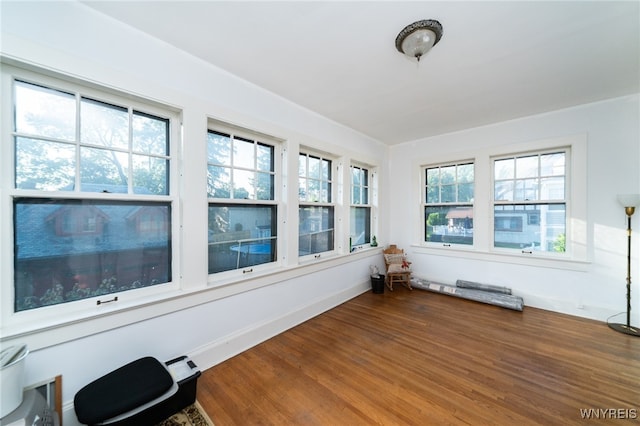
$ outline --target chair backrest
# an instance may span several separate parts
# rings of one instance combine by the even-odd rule
[[[387,271],[389,270],[389,265],[395,263],[402,263],[402,259],[404,258],[404,250],[399,248],[395,245],[390,245],[388,248],[383,250],[383,254],[385,262],[385,266]]]
[[[399,248],[394,244],[392,245],[391,245],[386,249],[383,250],[383,254],[404,254],[404,250]]]

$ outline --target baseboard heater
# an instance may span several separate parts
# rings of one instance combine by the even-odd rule
[[[511,289],[504,287],[487,284],[477,283],[469,281],[458,280],[455,285],[446,284],[434,282],[423,278],[412,277],[411,284],[415,288],[466,299],[497,306],[518,311],[522,311],[524,305],[522,297],[511,294]]]

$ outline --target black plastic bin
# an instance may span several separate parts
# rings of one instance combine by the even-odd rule
[[[153,357],[145,357],[132,362],[98,379],[82,388],[74,397],[74,406],[78,420],[86,425],[135,426],[153,426],[195,402],[196,396],[197,379],[201,374],[196,365],[185,355],[162,364]]]
[[[375,294],[382,294],[384,293],[385,283],[385,277],[386,276],[382,275],[377,276],[379,277],[371,276],[371,280],[372,292]]]

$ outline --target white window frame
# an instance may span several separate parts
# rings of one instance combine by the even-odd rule
[[[300,248],[298,243],[298,258],[301,263],[311,260],[318,260],[325,257],[333,256],[338,250],[338,245],[339,233],[340,228],[338,222],[340,215],[338,210],[337,195],[340,174],[339,170],[338,159],[334,156],[309,148],[301,146],[298,153],[297,158],[299,163],[301,156],[305,156],[307,163],[305,167],[307,173],[304,180],[308,183],[308,160],[310,157],[317,158],[321,161],[325,160],[331,163],[329,170],[331,174],[327,182],[331,184],[331,189],[328,194],[329,201],[303,201],[298,197],[298,205],[297,212],[298,218],[301,207],[326,207],[332,209],[333,215],[333,233],[332,248],[329,250],[302,255],[299,254]],[[298,183],[298,190],[301,176],[297,174],[296,179]],[[298,228],[296,232],[296,237],[299,241],[300,234]],[[321,178],[316,180],[323,182]]]
[[[207,208],[211,205],[219,204],[245,206],[253,205],[260,206],[275,206],[276,217],[271,220],[277,225],[275,241],[276,256],[273,262],[266,263],[247,267],[227,270],[208,274],[208,286],[225,285],[229,283],[245,280],[270,271],[281,266],[282,252],[284,248],[283,239],[284,227],[280,226],[283,213],[285,208],[282,201],[282,165],[283,145],[281,140],[275,137],[210,118],[208,122],[207,131],[217,132],[268,145],[273,147],[274,177],[273,200],[268,200],[208,197]],[[229,168],[234,169],[233,164]]]
[[[571,200],[569,192],[571,185],[571,151],[570,147],[559,147],[551,149],[545,149],[515,153],[507,155],[493,156],[491,160],[492,171],[491,176],[491,184],[492,204],[490,226],[491,226],[490,239],[491,248],[496,252],[512,253],[518,253],[526,255],[546,256],[558,258],[569,257],[572,255],[566,251],[571,249],[572,244],[568,244],[564,252],[543,251],[531,249],[526,247],[514,248],[496,247],[495,235],[496,231],[496,225],[495,208],[499,206],[505,207],[519,205],[531,206],[542,205],[565,205],[565,220],[564,224],[565,232],[565,237],[569,232],[569,221],[571,209]],[[564,174],[564,199],[544,199],[539,196],[535,199],[511,200],[496,200],[495,191],[496,184],[495,173],[495,161],[523,158],[535,156],[539,158],[542,154],[563,153],[565,157]],[[521,217],[523,230],[526,230],[526,225]],[[537,175],[535,179],[539,179],[544,176]],[[514,177],[513,182],[519,179]]]
[[[587,152],[588,134],[580,133],[522,142],[498,144],[461,152],[429,155],[429,162],[418,159],[414,162],[415,171],[421,175],[416,181],[415,193],[423,199],[424,183],[423,170],[424,164],[453,163],[472,159],[475,165],[474,214],[474,245],[465,247],[460,245],[447,247],[424,242],[424,212],[422,202],[416,210],[414,233],[420,240],[412,245],[417,253],[449,256],[469,259],[583,271],[591,260],[592,255],[588,250],[592,236],[587,228]],[[516,250],[502,250],[493,248],[493,163],[492,158],[528,152],[560,150],[569,147],[571,154],[570,162],[566,164],[568,180],[566,198],[568,200],[566,232],[566,250],[564,254],[558,253],[551,255],[537,252],[529,253],[522,253]]]
[[[3,284],[0,288],[1,304],[0,327],[10,335],[28,330],[76,322],[102,316],[106,311],[113,312],[123,311],[147,304],[152,300],[159,301],[170,297],[180,291],[181,241],[180,237],[181,219],[177,189],[179,185],[179,150],[181,135],[181,112],[176,108],[130,94],[38,69],[28,69],[2,63],[0,87],[3,92],[12,95],[3,97],[2,111],[13,111],[15,103],[13,83],[18,80],[98,100],[115,105],[125,105],[129,108],[169,120],[169,185],[167,195],[82,192],[77,189],[70,191],[52,191],[15,188],[15,155],[13,114],[2,114],[0,156],[1,181],[0,188],[0,229],[5,236],[0,243],[0,261],[2,265],[0,279]],[[172,281],[162,284],[21,311],[14,312],[14,295],[13,199],[21,197],[67,200],[126,201],[159,201],[171,204],[171,261]],[[115,296],[119,297],[114,303],[97,303],[103,299],[108,302]]]
[[[362,248],[366,246],[370,246],[372,240],[375,235],[374,230],[375,229],[374,222],[373,200],[375,173],[371,166],[356,162],[352,162],[349,168],[349,180],[350,184],[349,199],[349,219],[351,216],[351,209],[357,208],[364,209],[368,209],[369,217],[369,232],[370,240],[362,244],[358,244],[353,241],[354,232],[351,228],[351,224],[349,221],[349,237],[351,242],[350,251]],[[353,181],[353,169],[359,169],[365,171],[367,179],[367,185],[355,185]],[[354,203],[354,189],[356,186],[360,188],[360,194],[365,190],[367,194],[367,203]]]
[[[450,241],[437,242],[433,241],[426,241],[427,223],[425,216],[425,210],[429,207],[450,207],[465,206],[469,208],[473,211],[473,217],[475,217],[475,189],[476,185],[475,168],[475,164],[473,159],[464,159],[459,161],[447,162],[443,162],[422,166],[421,176],[422,175],[421,195],[422,203],[422,241],[427,245],[437,247],[452,247],[473,248],[473,244],[463,244]],[[430,169],[452,167],[456,167],[456,178],[454,184],[457,188],[458,183],[467,183],[465,182],[459,182],[457,171],[459,166],[464,166],[471,165],[474,170],[474,178],[472,182],[473,186],[474,196],[470,201],[458,201],[458,193],[456,189],[456,201],[444,202],[440,200],[437,202],[428,202],[427,195],[427,171]],[[438,184],[438,188],[442,188],[442,184]]]

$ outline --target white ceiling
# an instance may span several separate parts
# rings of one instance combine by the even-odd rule
[[[320,114],[388,144],[393,144],[609,98],[640,92],[640,1],[587,1],[407,2],[355,1],[290,2],[195,1],[82,1],[87,5],[207,61],[216,66]],[[416,65],[395,50],[395,37],[404,26],[421,19],[437,19],[444,27],[443,39]]]

